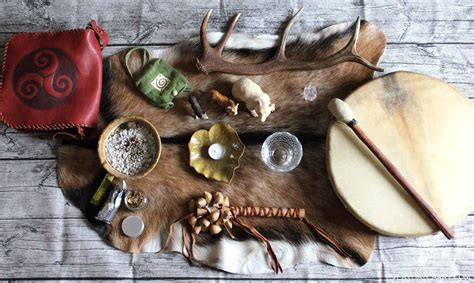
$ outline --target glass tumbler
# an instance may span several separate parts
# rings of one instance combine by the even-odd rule
[[[287,132],[277,132],[267,137],[263,144],[261,152],[261,157],[265,164],[271,169],[275,171],[282,172],[288,172],[292,170],[298,166],[302,158],[303,152],[302,146],[297,137]]]

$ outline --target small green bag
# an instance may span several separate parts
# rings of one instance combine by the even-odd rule
[[[149,98],[152,104],[161,108],[168,109],[174,106],[172,100],[183,92],[192,90],[192,89],[187,80],[180,72],[165,62],[158,58],[151,59],[151,55],[147,49],[140,47],[129,49],[125,57],[125,63],[127,71],[137,87],[145,96]],[[141,70],[132,75],[128,63],[132,53],[137,50],[143,50],[142,66]]]

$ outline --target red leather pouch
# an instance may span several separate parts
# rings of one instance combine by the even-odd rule
[[[3,81],[0,87],[0,120],[10,127],[19,129],[40,130],[51,130],[76,129],[83,136],[85,128],[93,128],[97,120],[102,86],[102,50],[108,43],[108,34],[92,20],[87,28],[54,32],[16,33],[6,44],[3,61]]]

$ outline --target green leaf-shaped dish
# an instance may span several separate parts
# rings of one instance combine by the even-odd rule
[[[223,182],[230,183],[234,175],[235,170],[240,166],[239,161],[244,152],[245,148],[236,131],[229,124],[214,124],[209,131],[203,130],[196,131],[192,136],[188,144],[190,155],[190,166],[194,168],[197,172],[208,178]],[[215,160],[210,157],[208,153],[209,146],[216,143],[221,144],[225,151],[221,159]]]

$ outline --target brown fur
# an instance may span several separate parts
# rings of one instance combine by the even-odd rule
[[[298,135],[308,135],[322,137],[326,135],[329,114],[326,106],[333,97],[344,98],[352,90],[374,76],[372,71],[356,63],[343,63],[323,70],[309,71],[282,72],[259,76],[249,77],[256,83],[270,96],[272,103],[277,104],[277,109],[264,124],[244,112],[236,117],[228,117],[219,106],[204,102],[208,100],[199,93],[195,94],[204,110],[212,120],[195,120],[190,114],[192,110],[185,94],[174,99],[175,107],[169,111],[158,111],[153,107],[139,94],[123,68],[123,56],[116,55],[109,58],[112,80],[109,86],[108,98],[113,115],[137,115],[146,117],[156,124],[162,137],[169,137],[187,135],[199,129],[208,128],[217,121],[227,122],[239,132],[251,132],[270,133],[277,129],[283,129]],[[240,76],[216,73],[208,75],[198,72],[195,66],[195,59],[200,53],[199,40],[182,42],[163,55],[162,59],[183,72],[195,90],[218,89],[223,93],[231,93],[232,85]],[[288,42],[286,50],[289,58],[300,60],[312,60],[330,55],[344,46],[347,42],[351,33],[347,30],[342,36],[335,36],[318,44],[308,45],[294,40]],[[372,62],[377,62],[383,53],[386,44],[383,33],[374,25],[362,22],[357,48],[361,56]],[[273,55],[273,49],[265,52],[224,52],[224,58],[229,61],[244,63],[261,61]],[[302,96],[303,88],[310,83],[316,86],[318,93],[317,100],[305,101]],[[140,58],[136,56],[130,67],[139,66]]]
[[[324,138],[328,122],[327,102],[332,98],[346,96],[348,92],[371,78],[373,72],[355,63],[344,63],[331,68],[315,71],[284,72],[252,77],[270,96],[280,108],[268,118],[267,123],[261,123],[246,113],[230,118],[210,103],[203,103],[203,110],[209,114],[210,120],[195,120],[190,117],[191,109],[185,96],[175,98],[175,108],[166,111],[152,107],[135,89],[123,67],[123,53],[109,57],[110,68],[106,108],[102,113],[107,117],[133,115],[145,117],[155,125],[163,139],[162,155],[156,169],[147,177],[128,182],[129,187],[143,190],[150,198],[150,206],[138,214],[145,220],[145,232],[138,239],[131,239],[122,235],[119,224],[130,212],[122,208],[114,220],[107,238],[116,247],[126,251],[139,252],[144,244],[158,233],[164,237],[170,224],[185,214],[188,201],[206,191],[219,191],[230,197],[232,206],[264,206],[305,208],[308,220],[323,227],[349,250],[359,264],[364,264],[368,259],[374,246],[374,234],[358,222],[346,211],[333,192],[328,181],[326,170]],[[238,170],[231,184],[207,180],[188,166],[189,159],[187,145],[190,136],[196,129],[207,129],[217,121],[230,123],[240,134],[247,147]],[[286,174],[272,172],[260,159],[260,146],[263,137],[277,129],[289,131],[299,136],[303,142],[304,154],[301,164],[294,170]],[[233,81],[240,77],[232,75],[218,74],[206,75],[198,72],[193,62],[199,51],[196,41],[186,41],[170,49],[162,58],[184,73],[195,90],[218,88],[230,93]],[[61,187],[65,189],[66,195],[75,190],[84,189],[83,182],[93,183],[90,176],[100,176],[98,167],[80,168],[77,157],[95,153],[95,149],[68,145],[60,147],[58,173]],[[297,221],[285,219],[265,219],[254,218],[246,220],[270,239],[282,239],[296,244],[308,241],[319,241],[305,226]],[[349,39],[348,29],[314,46],[291,40],[287,46],[287,56],[300,60],[311,60],[329,55],[342,47]],[[385,47],[385,39],[383,33],[372,25],[363,22],[357,48],[362,56],[373,62],[378,61]],[[260,61],[272,55],[272,50],[250,54],[235,52],[224,52],[227,60],[241,63]],[[304,86],[311,83],[317,86],[318,98],[311,102],[303,100],[302,93]],[[209,243],[213,238],[199,235],[198,245]],[[96,188],[91,185],[87,190],[89,196]],[[236,233],[239,239],[247,237],[242,233]]]

